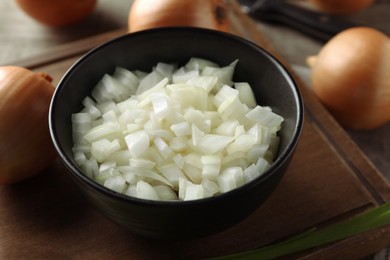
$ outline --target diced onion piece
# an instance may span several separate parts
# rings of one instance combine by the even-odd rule
[[[276,129],[279,130],[280,126],[284,119],[280,116],[274,113],[270,109],[266,107],[256,106],[256,107],[246,114],[246,117],[251,120],[261,125],[272,129]]]
[[[190,124],[186,121],[181,122],[176,124],[173,124],[170,128],[174,133],[177,137],[183,136],[191,134],[191,129]]]
[[[96,103],[96,107],[98,108],[101,113],[103,113],[107,112],[111,110],[116,110],[116,103],[112,100],[104,100],[106,101]]]
[[[237,60],[226,66],[221,68],[217,67],[218,68],[214,67],[206,66],[202,71],[202,76],[214,76],[218,77],[218,84],[221,86],[225,85],[232,86],[233,82],[232,81],[234,70],[238,60]]]
[[[173,74],[177,69],[177,65],[173,64],[164,63],[162,62],[158,62],[155,68],[156,71],[165,77],[171,80],[172,80],[172,76]]]
[[[257,106],[257,103],[253,92],[251,87],[250,86],[247,82],[237,82],[233,84],[236,90],[237,89],[239,93],[239,97],[242,102],[246,104],[249,108],[253,108]]]
[[[117,139],[113,140],[112,142],[106,139],[102,139],[94,142],[92,142],[91,151],[92,156],[99,162],[103,162],[106,159],[111,155],[121,149],[119,142]]]
[[[224,169],[235,166],[238,166],[245,169],[248,165],[249,164],[247,158],[247,153],[242,151],[238,151],[227,155],[223,157],[222,162],[222,167],[220,168]]]
[[[144,107],[146,103],[147,104],[150,99],[150,95],[153,93],[165,93],[165,88],[169,81],[168,78],[162,78],[161,81],[158,82],[154,85],[145,90],[141,93],[137,94],[137,97],[139,101],[140,99],[139,107]],[[142,104],[141,101],[144,101]]]
[[[193,107],[194,108],[203,110],[207,108],[207,104],[208,94],[204,89],[200,88],[196,88],[187,84],[183,83],[178,83],[176,84],[171,84],[167,85],[167,94],[172,98],[170,99],[175,100],[179,108],[183,110],[189,107]]]
[[[179,188],[180,192],[179,193],[179,197],[180,199],[185,201],[192,200],[200,199],[205,197],[205,191],[202,185],[192,183],[192,182],[185,179],[180,179],[179,184]]]
[[[185,152],[188,148],[187,144],[188,138],[184,136],[179,136],[181,137],[175,137],[170,140],[169,145],[174,152]]]
[[[212,76],[198,76],[196,77],[190,78],[186,83],[191,86],[198,87],[202,88],[203,89],[208,93],[212,91],[216,86],[218,81],[218,77]]]
[[[94,173],[94,178],[98,183],[103,184],[109,178],[113,176],[119,175],[119,172],[116,167],[116,162],[108,161],[104,161],[106,162],[101,163],[97,172]]]
[[[121,113],[123,113],[127,111],[131,111],[133,109],[137,109],[138,107],[138,101],[136,99],[132,99],[130,98],[117,104],[118,111]]]
[[[90,114],[88,113],[75,113],[77,114],[72,114],[72,123],[77,125],[81,124],[82,125],[90,125],[92,120],[92,118]]]
[[[124,194],[125,194],[131,197],[137,197],[137,187],[136,182],[135,184],[129,185],[127,189]]]
[[[144,130],[139,130],[141,131],[134,132],[125,136],[125,141],[130,152],[132,156],[136,158],[142,154],[149,146],[149,142],[150,142],[148,133]]]
[[[115,78],[123,84],[129,89],[129,93],[130,95],[134,95],[135,94],[139,83],[139,79],[138,78],[135,74],[128,70],[124,68],[120,67],[116,67],[114,72],[113,74],[113,78]]]
[[[219,152],[220,152],[230,143],[234,140],[234,137],[230,136],[226,136],[213,134],[205,134],[201,139],[198,145],[201,151],[205,154],[213,154]]]
[[[185,161],[183,156],[180,153],[176,154],[173,158],[173,160],[176,166],[180,169],[182,169],[184,165],[184,163]]]
[[[117,175],[109,178],[105,181],[103,185],[106,187],[119,193],[122,193],[127,187],[125,179],[121,175]]]
[[[210,132],[211,126],[211,121],[206,117],[202,111],[189,107],[185,112],[183,116],[183,117],[185,121],[194,124],[197,128],[203,132]]]
[[[216,164],[220,164],[221,162],[221,154],[215,154],[211,155],[202,155],[200,161],[201,159],[202,164],[205,165]]]
[[[179,168],[174,164],[168,164],[170,165],[165,165],[157,169],[159,169],[159,170],[162,174],[171,184],[175,189],[177,189],[179,184],[179,180],[182,178],[185,178],[185,176],[181,169]]]
[[[174,201],[179,200],[177,195],[174,190],[170,187],[163,185],[158,185],[153,187],[154,189],[157,193],[160,200],[170,201]]]
[[[126,173],[122,173],[122,175],[126,182],[127,183],[130,185],[135,184],[137,183],[139,179],[135,173],[133,172],[124,172]],[[119,168],[118,170],[120,171]]]
[[[139,80],[140,81],[146,77],[149,73],[141,70],[134,70],[132,71],[131,71]]]
[[[247,82],[232,83],[232,79],[237,60],[224,67],[220,67],[213,62],[199,58],[192,58],[184,66],[177,69],[177,65],[160,62],[149,73],[137,70],[131,71],[121,67],[116,67],[113,76],[105,74],[91,92],[92,97],[86,97],[82,102],[84,108],[78,113],[72,114],[72,125],[74,145],[72,149],[75,161],[86,175],[109,189],[134,197],[153,200],[194,200],[217,195],[236,188],[259,177],[270,168],[279,146],[278,132],[284,119],[272,111],[270,107],[262,107],[257,105],[252,89]]]
[[[220,67],[216,63],[209,60],[204,59],[195,57],[192,57],[187,63],[184,67],[188,70],[197,70],[201,71],[206,67],[213,67],[217,68]]]
[[[244,183],[243,171],[241,167],[231,167],[226,169],[218,176],[217,181],[220,188],[220,191],[223,193],[230,191],[240,186]]]
[[[214,154],[212,155],[202,155],[201,158],[202,166],[203,164],[202,171],[202,179],[216,180],[216,179],[219,174],[221,166],[221,155],[219,154]]]
[[[268,161],[261,157],[260,157],[256,163],[256,167],[260,174],[264,173],[264,172],[270,168],[270,165]]]
[[[84,109],[82,111],[83,113],[87,113],[92,120],[94,120],[100,117],[101,116],[101,112],[100,111],[96,106],[95,104],[86,104],[85,106],[84,104]]]
[[[204,113],[207,119],[210,120],[210,128],[213,129],[217,127],[224,122],[222,118],[218,112],[216,111],[212,111],[208,110],[210,111],[204,111]],[[217,134],[219,134],[218,132]]]
[[[154,167],[156,163],[150,160],[137,158],[130,158],[129,163],[129,165],[138,168],[143,168],[152,170]]]
[[[157,150],[164,159],[168,159],[168,157],[170,157],[172,153],[172,150],[166,142],[161,138],[157,136],[156,136],[153,141],[155,146],[157,149]]]
[[[159,197],[157,192],[151,185],[144,181],[141,180],[137,182],[136,187],[136,196],[139,198],[150,200],[159,200]]]
[[[161,120],[168,116],[171,111],[170,99],[165,94],[161,93],[154,93],[150,95],[150,98],[153,105],[153,111],[158,120]]]
[[[123,100],[129,96],[130,94],[131,96],[131,90],[124,85],[124,84],[117,79],[111,76],[112,75],[105,74],[99,83],[96,85],[91,94],[94,99],[99,102],[110,100],[114,100],[118,102]]]
[[[129,166],[121,166],[117,168],[119,169],[118,170],[124,174],[132,174],[136,175],[139,179],[148,179],[153,180],[166,185],[168,186],[172,186],[172,185],[166,178],[162,176],[158,173],[152,170],[146,168]]]
[[[87,159],[84,153],[80,151],[76,151],[78,152],[74,152],[74,158],[77,164],[81,165],[85,163],[87,160]]]
[[[186,176],[194,183],[200,183],[202,178],[202,164],[200,159],[200,155],[194,152],[184,156],[184,161],[183,170]]]
[[[194,146],[198,146],[200,144],[201,140],[204,136],[204,132],[199,129],[195,124],[192,124],[191,128],[192,140],[192,145]]]
[[[271,136],[269,148],[269,150],[273,156],[273,158],[275,158],[277,153],[280,141],[280,137],[275,134],[271,135]]]
[[[243,174],[245,182],[246,183],[248,183],[259,177],[261,174],[259,170],[258,169],[255,164],[251,164],[251,165],[244,169]]]
[[[213,99],[215,104],[217,108],[225,102],[228,101],[230,102],[238,97],[238,93],[239,94],[237,90],[227,85],[223,85],[222,87],[214,97]]]
[[[207,164],[203,166],[202,171],[202,179],[216,180],[216,179],[219,174],[221,168],[221,164]]]
[[[220,135],[233,136],[235,135],[236,128],[239,126],[239,121],[237,120],[225,120],[227,121],[223,121],[215,130],[215,133]]]
[[[160,73],[156,71],[153,71],[150,73],[141,80],[138,86],[136,94],[139,95],[153,87],[162,80],[163,80],[164,76],[160,74]]]
[[[118,123],[111,122],[107,122],[107,123],[99,125],[91,129],[84,137],[87,141],[91,143],[95,141],[99,140],[112,136],[112,135],[117,133],[120,131],[120,127]]]
[[[232,142],[232,143],[228,145],[226,149],[229,155],[235,152],[241,151],[245,152],[250,150],[256,142],[256,137],[250,135],[244,134],[240,135]]]
[[[90,145],[90,144],[83,142],[79,142],[74,145],[72,149],[73,153],[81,152],[84,153],[90,153],[91,148]],[[74,137],[75,140],[80,140],[78,139]]]
[[[248,150],[247,155],[248,162],[252,163],[256,163],[258,159],[258,158],[263,157],[268,149],[269,146],[264,144],[255,144]]]
[[[207,179],[203,179],[201,183],[204,189],[205,197],[210,197],[215,195],[219,193],[220,191],[220,189],[216,181],[214,181]]]
[[[128,123],[130,124],[126,124],[126,131],[123,132],[124,134],[129,133],[127,134],[135,132],[142,129],[142,125],[138,123]]]
[[[96,179],[95,176],[97,176],[99,173],[99,167],[97,162],[96,159],[92,158],[90,158],[90,159],[84,162],[81,166],[82,169],[86,176],[90,177],[91,178]]]
[[[186,188],[186,190],[184,200],[186,201],[190,200],[194,200],[201,199],[205,197],[204,187],[202,185],[198,184],[199,185],[193,184],[195,185],[188,185]]]
[[[177,83],[184,83],[188,81],[188,80],[192,78],[200,76],[199,75],[199,71],[197,70],[186,71],[182,70],[178,70],[175,74],[174,72],[172,76],[172,81],[174,84]]]

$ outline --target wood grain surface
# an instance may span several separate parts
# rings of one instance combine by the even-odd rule
[[[139,237],[124,231],[109,221],[92,208],[81,195],[65,172],[63,166],[56,162],[46,171],[37,177],[16,185],[0,187],[0,259],[100,259],[107,258],[122,259],[196,259],[227,254],[251,249],[298,234],[312,227],[324,227],[350,218],[390,200],[390,183],[366,156],[350,136],[333,118],[313,95],[309,89],[291,67],[291,62],[281,53],[265,31],[270,30],[254,22],[234,8],[231,14],[236,21],[231,31],[255,42],[277,56],[294,75],[301,88],[305,104],[305,123],[300,144],[284,179],[264,205],[241,223],[223,232],[201,239],[186,241],[156,241]],[[125,33],[127,29],[119,29],[81,39],[77,39],[51,48],[38,55],[12,63],[30,68],[36,71],[46,71],[58,82],[69,67],[85,52],[100,43]],[[384,227],[337,242],[297,254],[293,258],[308,259],[358,259],[372,254],[390,246],[390,227]]]

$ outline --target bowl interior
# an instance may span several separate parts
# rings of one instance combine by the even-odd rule
[[[81,175],[79,170],[73,158],[72,149],[73,144],[72,135],[71,114],[78,112],[82,109],[82,100],[91,93],[92,89],[105,73],[111,74],[117,65],[132,70],[139,70],[150,71],[157,62],[176,63],[183,64],[193,57],[205,58],[225,66],[238,59],[233,81],[248,81],[253,88],[258,104],[269,106],[277,113],[284,117],[285,121],[279,134],[281,139],[278,157],[274,165],[285,160],[293,150],[298,139],[302,124],[302,104],[299,92],[295,84],[282,65],[261,48],[243,39],[223,33],[204,29],[186,28],[166,28],[146,31],[125,35],[102,45],[96,48],[84,56],[71,67],[60,82],[54,95],[50,111],[50,125],[53,141],[61,158],[69,168]]]

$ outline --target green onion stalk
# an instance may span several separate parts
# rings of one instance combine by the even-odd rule
[[[225,256],[212,258],[216,260],[239,259],[245,260],[256,259],[273,259],[316,247],[322,245],[340,240],[371,230],[385,226],[390,224],[390,201],[383,204],[360,215],[354,218],[341,223],[337,224],[321,229],[314,228],[302,234],[296,236],[284,241],[256,249],[248,251]]]

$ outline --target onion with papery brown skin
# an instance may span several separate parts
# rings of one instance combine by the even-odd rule
[[[57,27],[65,26],[73,24],[79,21],[89,15],[93,10],[96,4],[96,0],[16,0],[16,2],[21,9],[27,14],[36,20],[46,25]]]
[[[361,129],[368,129],[378,127],[390,121],[390,38],[383,33],[375,29],[366,27],[355,27],[344,31],[336,35],[322,48],[317,56],[310,57],[306,60],[312,68],[312,74],[311,78],[313,91],[319,99],[329,110],[340,123],[348,128]]]
[[[54,147],[50,138],[48,122],[48,113],[51,99],[54,91],[54,87],[51,83],[51,77],[44,73],[34,73],[22,67],[4,66],[0,68],[0,184],[10,184],[24,180],[38,174],[50,165],[56,157]]]
[[[128,26],[129,32],[133,32],[157,27],[178,26],[184,26],[199,27],[223,31],[228,31],[228,20],[226,14],[225,0],[153,0],[135,0],[130,10],[128,20]]]
[[[326,13],[342,15],[343,14],[351,14],[365,9],[374,3],[374,0],[309,0],[313,5],[321,11]]]

